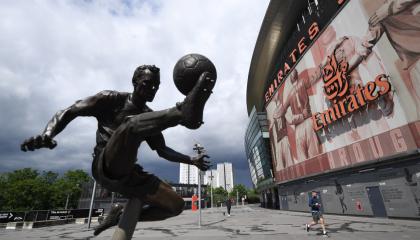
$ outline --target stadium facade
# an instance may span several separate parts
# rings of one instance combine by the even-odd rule
[[[245,146],[254,186],[260,191],[263,206],[296,211],[308,211],[308,199],[311,191],[319,191],[325,213],[386,217],[420,218],[420,43],[420,5],[419,1],[379,0],[286,0],[278,1],[272,0],[269,5],[256,43],[249,72],[247,90],[247,103],[249,122],[245,138]]]

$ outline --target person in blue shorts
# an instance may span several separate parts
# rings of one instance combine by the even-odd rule
[[[306,230],[308,233],[311,227],[312,226],[318,224],[318,220],[320,222],[322,229],[322,233],[323,235],[327,235],[327,232],[325,228],[325,222],[321,209],[321,205],[318,194],[316,191],[312,191],[311,197],[309,200],[309,207],[311,208],[311,212],[313,220],[311,223],[307,224],[306,225]]]

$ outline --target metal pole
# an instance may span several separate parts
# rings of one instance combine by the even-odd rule
[[[211,208],[213,208],[213,191],[212,190],[213,186],[211,184]]]
[[[228,191],[228,187],[230,190],[230,184],[227,184],[226,186],[226,190],[228,194],[228,199],[229,197],[230,192]]]
[[[198,197],[199,203],[198,201],[199,213],[199,219],[198,224],[200,228],[201,226],[201,171],[199,168],[198,173]]]
[[[94,179],[94,184],[91,198],[90,207],[88,221],[88,229],[90,228],[92,213],[93,205],[96,189],[96,182]]]
[[[236,206],[238,206],[239,199],[238,190],[237,191],[236,202]]]
[[[226,174],[225,163],[223,163],[223,168],[224,182],[224,186],[225,190],[229,191],[227,189],[226,178]]]
[[[187,165],[187,184],[190,184],[190,165]]]
[[[66,211],[68,209],[69,195],[70,195],[68,192],[65,206]]]
[[[210,179],[211,183],[210,181],[211,185],[211,190],[210,188],[211,192],[211,208],[213,208],[213,180],[214,176],[212,175],[213,171],[214,170],[210,170],[210,177],[211,181]]]
[[[115,192],[112,192],[111,201],[111,207],[114,202]]]
[[[200,228],[201,226],[201,171],[202,170],[198,169],[198,196],[199,218],[199,222],[198,224]],[[201,144],[197,143],[193,146],[196,146],[192,149],[197,151],[197,154],[202,154],[200,153],[204,152],[204,148],[199,145]]]

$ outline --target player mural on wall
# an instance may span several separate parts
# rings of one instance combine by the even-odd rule
[[[346,70],[348,75],[348,89],[349,93],[353,93],[380,74],[384,73],[385,70],[377,54],[370,49],[366,49],[363,45],[362,38],[351,36],[342,36],[338,38],[336,31],[330,24],[316,42],[311,50],[315,63],[320,65],[321,70],[327,63],[328,57],[332,56],[333,51],[336,51],[335,57],[338,62],[343,60],[350,61],[353,67]],[[324,129],[326,137],[330,142],[334,137],[334,142],[342,141],[352,142],[366,137],[370,132],[371,125],[367,125],[371,119],[379,120],[375,122],[376,129],[373,131],[378,132],[388,130],[389,126],[383,116],[388,116],[393,113],[393,105],[392,92],[388,94],[354,112],[336,123],[330,125]],[[320,100],[319,102],[324,103],[323,109],[331,108],[331,103],[332,97],[324,96],[319,93]],[[363,71],[370,78],[363,78],[361,72]],[[321,75],[312,75],[312,77],[322,78],[322,72]],[[344,134],[345,138],[336,138],[336,136]],[[324,94],[325,86],[322,86]],[[346,145],[344,142],[340,145]]]
[[[295,167],[278,171],[276,179],[284,180],[296,177],[288,173],[296,172],[296,176],[305,175],[315,163],[308,167],[305,162],[316,157],[377,134],[388,131],[400,124],[401,120],[396,120],[394,116],[394,96],[385,66],[377,52],[378,50],[370,47],[366,47],[364,41],[366,33],[358,37],[341,29],[342,33],[336,34],[336,24],[330,24],[320,35],[305,58],[312,58],[299,63],[295,67],[273,95],[273,100],[267,105],[268,119],[272,122],[282,120],[281,116],[285,116],[287,133],[292,156],[296,158]],[[353,161],[357,162],[366,160],[358,147],[357,155]],[[339,158],[342,163],[333,164],[328,159],[331,168],[344,164],[348,164],[348,160]],[[345,82],[345,89],[333,89]],[[280,151],[278,141],[273,141],[276,146],[276,151]],[[343,82],[336,82],[337,76],[342,76]],[[280,158],[281,153],[275,152],[276,158]],[[381,153],[381,148],[378,147],[377,154]],[[325,167],[324,163],[319,163],[318,166]],[[337,90],[341,91],[339,96]]]
[[[420,191],[418,182],[416,181],[418,178],[416,174],[411,173],[409,169],[407,168],[405,168],[403,169],[404,173],[405,183],[410,189],[414,201],[417,206],[417,215],[419,215],[420,217]]]
[[[369,25],[368,35],[365,39],[364,45],[368,48],[373,48],[380,39],[385,35],[396,52],[400,61],[395,63],[401,74],[404,82],[413,98],[415,99],[418,117],[420,117],[420,86],[419,82],[420,78],[420,46],[417,41],[420,37],[420,1],[416,0],[386,0],[373,12],[368,21]],[[364,5],[374,4],[370,0]]]
[[[315,156],[323,152],[320,140],[313,127],[313,114],[311,109],[310,100],[308,92],[311,88],[327,75],[331,75],[331,80],[336,78],[331,74],[342,74],[336,73],[337,69],[345,67],[341,63],[345,60],[342,56],[337,59],[337,53],[341,53],[343,45],[348,41],[348,37],[343,37],[334,43],[334,47],[330,56],[322,62],[321,68],[314,71],[307,77],[300,77],[296,68],[291,71],[289,78],[292,84],[292,88],[286,93],[284,103],[280,109],[275,114],[285,116],[289,106],[292,114],[292,119],[287,123],[294,125],[296,134],[297,162],[301,162],[307,159]],[[344,78],[343,85],[342,94],[346,93],[351,87],[354,92],[357,84],[358,83],[350,83],[351,76],[346,76],[354,71],[365,57],[366,52],[351,56],[350,63],[346,62],[345,69],[341,69]],[[336,82],[325,81],[324,91],[331,100],[338,96],[334,92],[338,90],[336,87]],[[334,63],[336,69],[325,70]]]
[[[344,200],[345,200],[345,198],[343,188],[341,184],[336,180],[334,180],[335,186],[336,188],[335,193],[339,198],[340,203],[342,210],[343,215],[348,209],[346,204]]]
[[[418,218],[418,213],[420,186],[418,169],[408,161],[416,158],[420,144],[420,44],[420,0],[351,0],[341,2],[341,6],[335,6],[336,1],[320,1],[318,14],[303,15],[303,21],[298,23],[298,28],[287,40],[274,60],[265,85],[263,98],[268,120],[281,122],[285,119],[290,148],[294,158],[293,145],[300,145],[305,147],[297,146],[302,154],[293,166],[273,172],[283,200],[282,208],[295,208],[293,189],[303,181],[311,182],[314,178],[327,187],[320,193],[333,203],[327,207],[328,211],[346,214],[369,214],[372,195],[366,196],[365,189],[357,190],[359,186],[351,183],[365,184],[369,181],[377,185],[382,195],[387,216],[408,216]],[[313,132],[317,133],[318,139],[307,141],[312,138],[301,126],[293,124],[292,116],[305,115],[307,105],[311,112]],[[309,39],[307,33],[311,26],[319,26],[319,34]],[[322,152],[309,154],[310,144],[319,145]],[[294,177],[287,173],[297,169],[305,169],[305,173]],[[282,151],[277,138],[270,143],[275,146],[277,151]],[[281,165],[281,153],[275,152],[277,162]],[[293,111],[292,105],[299,106],[301,111]],[[333,181],[336,176],[346,182],[345,184],[339,180]],[[289,201],[285,201],[284,195],[289,196]],[[360,171],[356,176],[350,173]],[[387,168],[388,174],[381,172]],[[404,161],[408,162],[406,166],[402,165]],[[398,176],[390,174],[398,172]]]
[[[273,148],[275,151],[273,155],[275,158],[273,162],[275,163],[274,169],[277,171],[284,169],[294,164],[294,160],[292,156],[291,150],[291,146],[289,142],[288,132],[286,116],[280,112],[283,106],[283,103],[281,91],[278,91],[275,99],[276,105],[275,113],[273,117],[273,124],[270,125],[269,133],[276,133],[272,137],[272,143],[278,143],[273,145],[275,146],[279,145],[279,149]]]
[[[300,79],[297,70],[293,69],[290,75],[290,79],[292,83],[292,88],[287,94],[284,103],[278,112],[278,115],[285,116],[289,106],[292,114],[292,118],[289,123],[295,127],[297,154],[297,162],[301,162],[322,152],[322,148],[318,136],[312,128],[312,123],[311,116],[312,116],[307,89],[311,87],[313,83],[308,78]]]

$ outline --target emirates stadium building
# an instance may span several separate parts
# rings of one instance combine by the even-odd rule
[[[269,5],[256,43],[249,72],[247,90],[247,104],[249,122],[245,137],[245,145],[251,176],[255,187],[261,194],[261,202],[264,207],[295,211],[308,211],[308,200],[311,190],[320,193],[324,213],[386,217],[420,218],[420,43],[420,5],[419,1],[381,0],[272,0]]]

